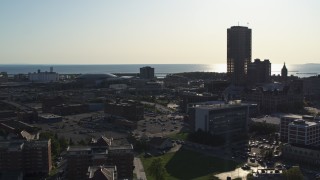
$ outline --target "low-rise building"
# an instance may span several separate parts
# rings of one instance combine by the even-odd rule
[[[52,112],[55,114],[62,115],[62,116],[66,115],[79,114],[89,112],[89,108],[88,104],[60,104],[62,105],[58,105],[52,108]]]
[[[284,144],[282,148],[282,156],[286,159],[295,162],[301,163],[312,166],[320,166],[320,148],[318,147],[312,146],[308,146],[296,144]]]
[[[132,86],[127,90],[130,94],[143,95],[149,95],[160,94],[162,90],[163,90],[162,85],[160,82],[145,80],[147,79],[136,79],[132,80]]]
[[[193,121],[194,131],[202,130],[202,131],[211,133],[213,135],[219,135],[228,139],[243,133],[246,133],[248,129],[248,121],[249,117],[250,107],[255,107],[255,104],[249,104],[243,103],[239,100],[235,100],[237,101],[232,101],[228,103],[216,101],[212,102],[190,104],[189,107],[190,110],[188,110]]]
[[[315,146],[320,145],[320,123],[316,121],[308,121],[301,119],[297,119],[288,124],[288,143],[293,144],[309,145],[313,145]]]
[[[30,122],[37,121],[38,117],[38,112],[34,109],[29,107],[12,101],[3,100],[2,99],[1,104],[11,109],[16,111],[18,120],[25,122]]]
[[[296,111],[302,108],[303,104],[303,81],[299,80],[295,80],[287,84],[275,83],[271,83],[262,85],[252,89],[246,91],[244,96],[245,96],[246,101],[250,102],[254,102],[258,104],[259,109],[261,113],[265,113],[284,112],[291,112]]]
[[[210,81],[205,81],[204,83],[204,87],[207,93],[208,92],[215,94],[222,94],[224,91],[230,84],[228,81],[224,80],[212,80]]]
[[[253,177],[254,179],[265,180],[271,179],[274,180],[279,180],[283,179],[282,174],[283,171],[279,169],[257,169],[257,171],[253,173]]]
[[[59,74],[55,72],[53,72],[53,68],[51,66],[50,71],[51,72],[41,72],[39,69],[37,73],[36,72],[32,73],[28,73],[29,81],[36,82],[54,82],[59,81]]]
[[[144,107],[141,103],[133,101],[121,101],[119,102],[106,102],[105,106],[105,110],[106,116],[118,116],[123,117],[129,120],[133,121],[137,121],[143,119],[144,115]]]
[[[288,142],[288,125],[296,119],[300,119],[303,117],[299,115],[285,115],[281,117],[280,122],[280,140],[283,142]]]
[[[193,103],[198,103],[202,102],[213,101],[218,100],[218,96],[210,93],[199,93],[187,91],[183,92],[182,91],[181,97],[182,101],[180,102],[180,106],[182,111],[187,112],[188,104]]]
[[[188,87],[188,78],[185,77],[180,75],[174,74],[170,74],[166,76],[163,81],[164,81],[164,86],[169,88],[184,87]]]
[[[57,115],[53,114],[40,114],[38,117],[38,123],[52,123],[61,122],[62,120],[62,116]]]
[[[319,119],[312,116],[303,115],[305,116],[297,115],[286,115],[281,117],[280,124],[280,138],[282,142],[286,142],[295,144],[308,145],[320,145],[320,123]]]

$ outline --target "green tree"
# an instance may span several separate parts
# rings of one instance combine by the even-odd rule
[[[296,167],[293,167],[288,170],[284,171],[282,175],[284,179],[289,180],[301,180],[305,179],[303,177],[303,175],[299,167],[298,166],[294,166]]]
[[[59,141],[61,149],[62,150],[64,150],[68,147],[69,143],[66,138],[62,137],[61,138],[60,136]]]
[[[165,180],[167,176],[167,172],[164,165],[162,158],[158,158],[154,159],[151,163],[151,165],[147,168],[149,169],[147,169],[151,176],[152,176],[157,180]]]
[[[74,143],[71,137],[69,140],[69,144],[70,146],[74,145]]]
[[[265,122],[251,122],[249,126],[249,130],[250,132],[254,132],[258,134],[259,135],[266,135],[274,133],[279,131],[278,127],[277,126],[273,124],[269,124]]]
[[[61,151],[60,144],[60,143],[58,139],[57,140],[57,135],[52,134],[54,133],[48,132],[39,133],[41,134],[39,136],[40,140],[47,140],[51,139],[51,150],[53,158],[57,157],[57,155],[58,157]]]
[[[80,145],[86,146],[88,144],[82,139],[77,143]]]
[[[272,159],[273,155],[273,151],[272,150],[268,150],[264,152],[266,153],[264,155],[265,159],[269,160]]]
[[[61,149],[60,144],[58,140],[53,138],[52,140],[51,138],[51,148],[53,157],[55,157],[59,156],[59,155],[61,151]]]
[[[251,173],[250,172],[247,176],[247,180],[253,180],[254,178],[253,174]]]

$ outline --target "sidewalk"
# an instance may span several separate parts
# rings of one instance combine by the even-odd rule
[[[137,179],[140,180],[147,180],[143,165],[140,159],[141,158],[134,157],[134,162],[135,170],[134,170],[137,176]]]

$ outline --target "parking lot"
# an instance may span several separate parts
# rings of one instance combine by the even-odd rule
[[[148,135],[149,136],[165,136],[171,134],[181,131],[183,127],[185,130],[185,125],[183,120],[183,116],[167,113],[169,114],[162,114],[146,113],[145,115],[145,119],[138,122],[138,126],[136,130],[133,132],[135,136],[140,137],[144,134]]]
[[[111,123],[109,123],[104,119],[104,115],[103,110],[99,112],[87,113],[74,115],[64,116],[61,122],[51,123],[46,124],[38,123],[34,125],[42,128],[42,131],[52,131],[53,133],[57,133],[58,137],[64,137],[68,139],[72,139],[74,143],[82,140],[87,141],[94,137],[96,138],[102,135],[109,137],[113,137],[115,141],[126,141],[127,131],[114,127]]]

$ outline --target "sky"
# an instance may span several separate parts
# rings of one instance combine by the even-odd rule
[[[238,25],[247,26],[252,29],[252,58],[269,59],[272,63],[281,64],[285,62],[289,64],[320,63],[320,0],[195,0],[96,0],[92,1],[86,0],[0,0],[0,64],[219,64],[226,63],[226,52],[227,28]]]

